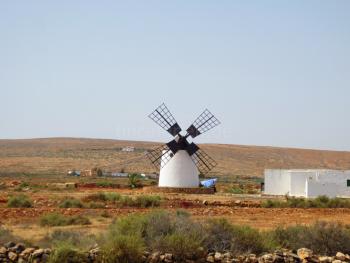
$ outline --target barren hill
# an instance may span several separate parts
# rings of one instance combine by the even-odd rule
[[[145,151],[160,144],[149,142],[123,141],[116,140],[69,138],[50,138],[46,139],[0,140],[0,174],[16,174],[20,173],[39,174],[64,174],[70,169],[76,169],[80,170],[100,167],[109,171],[119,171],[124,170],[130,172],[157,172],[144,155]],[[221,176],[227,175],[248,176],[262,176],[264,168],[314,168],[337,169],[350,169],[350,152],[343,152],[285,148],[231,145],[215,144],[205,144],[201,147],[216,160],[219,164],[211,174]],[[126,146],[135,146],[135,152],[122,152],[121,149]]]

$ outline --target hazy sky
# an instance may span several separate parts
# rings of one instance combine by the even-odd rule
[[[304,1],[245,1],[188,1],[27,1],[1,0],[0,5],[0,138],[23,138],[64,136],[163,141],[170,140],[170,136],[146,117],[158,105],[165,102],[184,130],[207,107],[222,121],[221,126],[198,138],[197,142],[209,142],[256,145],[286,146],[308,148],[350,150],[350,1]]]

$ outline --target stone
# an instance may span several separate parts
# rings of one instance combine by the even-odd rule
[[[8,257],[12,262],[13,260],[13,262],[17,260],[18,256],[17,254],[11,251],[8,253]]]
[[[166,260],[172,260],[173,258],[173,254],[169,253],[167,253],[164,255]]]
[[[9,251],[15,252],[15,253],[19,254],[23,251],[25,250],[25,246],[22,244],[20,243],[18,244],[13,247],[9,248]]]
[[[0,254],[6,254],[7,253],[7,249],[4,247],[0,247]]]
[[[272,263],[274,259],[274,256],[271,254],[266,254],[264,255],[259,259],[263,262],[270,263]]]
[[[26,249],[22,251],[20,255],[23,256],[28,256],[33,253],[36,249],[34,248],[26,248]]]
[[[209,201],[205,200],[201,203],[203,203],[203,205],[207,206],[208,204],[208,202]]]
[[[332,263],[342,263],[342,261],[340,260],[336,260],[332,261]]]
[[[207,262],[214,263],[215,261],[214,256],[211,255],[207,256],[207,260],[206,258]]]
[[[6,243],[5,242],[4,247],[8,249],[9,248],[13,247],[17,244],[11,241]]]
[[[331,263],[332,262],[332,258],[330,257],[324,256],[322,256],[318,258],[319,262],[322,263]]]
[[[159,261],[160,256],[160,252],[155,252],[150,255],[150,258],[149,262],[151,263],[155,263]]]
[[[340,252],[338,252],[335,257],[335,259],[342,261],[346,261],[347,260],[346,255]]]
[[[41,256],[41,261],[43,262],[47,262],[50,256],[49,254],[45,253]]]
[[[40,257],[44,254],[44,249],[39,249],[35,250],[32,254],[32,258],[34,259]]]
[[[214,260],[217,261],[221,261],[223,259],[223,255],[219,252],[216,252],[214,255]]]
[[[297,252],[298,257],[302,260],[310,258],[312,258],[313,254],[313,251],[309,249],[305,248],[300,248],[302,249],[298,249]]]

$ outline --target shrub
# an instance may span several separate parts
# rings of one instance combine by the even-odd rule
[[[105,208],[105,203],[101,202],[90,202],[88,205],[89,208],[94,209],[98,209]]]
[[[266,250],[269,250],[269,246],[268,239],[264,239],[262,233],[255,229],[245,226],[236,226],[231,224],[225,219],[216,219],[214,220],[210,220],[205,227],[206,233],[205,246],[210,250],[225,252],[227,251],[231,251],[234,253],[254,253],[258,254]]]
[[[267,250],[269,250],[268,243],[269,242],[265,242],[263,235],[256,229],[254,229],[248,226],[233,226],[233,238],[231,246],[231,251],[234,253],[250,253],[259,254]]]
[[[106,195],[102,192],[98,192],[98,193],[91,194],[83,198],[83,201],[89,202],[90,201],[103,201],[103,202],[107,201]]]
[[[161,198],[158,196],[154,196],[140,195],[142,196],[137,196],[135,200],[133,205],[139,207],[147,208],[148,207],[156,207],[160,205]]]
[[[50,213],[43,215],[40,219],[40,225],[43,226],[63,226],[67,225],[67,221],[66,217],[61,214],[57,213]]]
[[[107,192],[103,194],[105,195],[107,201],[114,202],[119,201],[121,199],[121,195],[119,193],[111,192]]]
[[[268,208],[272,208],[276,207],[281,208],[281,207],[304,208],[350,208],[350,200],[338,198],[329,198],[326,196],[320,196],[314,199],[310,199],[290,197],[286,197],[286,201],[274,200],[268,200],[262,203],[262,207]]]
[[[225,219],[214,219],[209,221],[205,227],[206,232],[207,234],[206,235],[205,244],[208,249],[214,251],[229,251],[231,247],[231,243],[233,238],[233,226]]]
[[[125,234],[117,235],[112,235],[110,234],[107,241],[101,246],[101,254],[102,262],[111,263],[135,263],[142,262],[142,256],[145,248],[143,240],[139,234],[123,235]]]
[[[10,230],[7,229],[1,226],[0,227],[0,244],[4,244],[10,241],[15,242],[19,241],[18,240],[18,238],[14,236],[13,235]]]
[[[67,221],[67,225],[87,225],[91,224],[91,221],[86,217],[79,215],[75,216],[68,217]]]
[[[83,203],[79,200],[74,198],[68,198],[64,199],[60,204],[59,207],[62,208],[82,208],[84,207]]]
[[[272,232],[273,238],[276,242],[276,243],[282,247],[292,249],[297,249],[301,247],[306,247],[311,249],[316,253],[327,255],[332,255],[339,251],[346,253],[350,253],[350,230],[344,226],[338,223],[328,222],[318,222],[313,225],[308,227],[306,226],[294,226],[283,228],[279,227]]]
[[[7,206],[11,208],[28,208],[32,207],[32,201],[25,195],[16,195],[18,196],[14,196],[10,197],[7,203]]]
[[[203,241],[190,233],[177,232],[177,231],[173,233],[165,236],[160,244],[160,249],[164,252],[172,253],[178,262],[185,262],[186,259],[191,259],[195,260],[204,255],[201,249],[201,241]]]
[[[129,174],[128,177],[128,183],[130,188],[136,188],[141,186],[140,181],[140,175],[135,173],[131,174]]]
[[[117,205],[121,207],[128,206],[132,206],[134,205],[134,201],[131,197],[127,196],[125,196],[121,197],[121,198],[117,204]]]
[[[76,225],[86,225],[91,224],[90,220],[87,218],[79,215],[77,216],[73,216],[67,217],[61,214],[57,213],[48,213],[50,214],[43,215],[40,220],[40,225],[43,226],[57,226]]]
[[[84,253],[73,247],[71,243],[67,242],[62,242],[58,244],[57,244],[49,258],[48,263],[60,263],[64,262],[71,263],[85,263],[89,262],[87,253]]]

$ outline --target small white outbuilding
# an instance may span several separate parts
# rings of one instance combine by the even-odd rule
[[[270,169],[265,171],[264,194],[269,195],[285,195],[299,197],[313,198],[321,195],[325,195],[329,197],[350,197],[350,170],[346,171],[334,170],[275,170]]]

